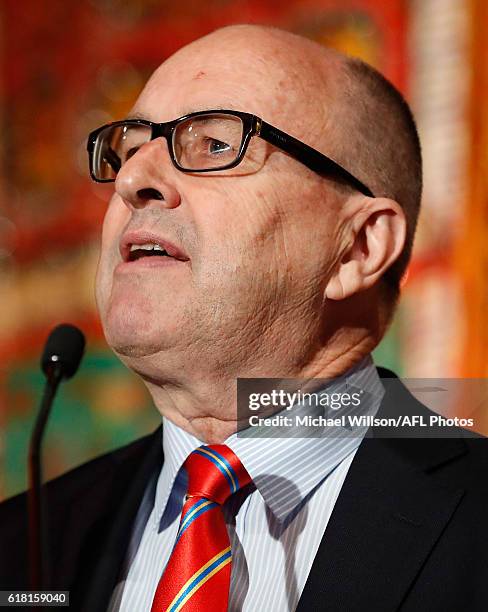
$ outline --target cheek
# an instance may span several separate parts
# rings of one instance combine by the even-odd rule
[[[245,261],[246,265],[252,262],[256,269],[273,266],[279,266],[288,252],[292,258],[297,250],[303,251],[304,236],[317,229],[316,207],[312,214],[304,202],[303,192],[285,176],[282,180],[249,180],[243,177],[229,182],[217,192],[207,192],[206,205],[196,209],[197,221],[200,228],[207,254],[206,261],[213,261],[224,251],[231,257]],[[308,195],[305,203],[310,201]]]
[[[291,291],[293,286],[302,287],[307,286],[313,291],[319,291],[331,265],[336,244],[339,215],[332,196],[325,196],[315,180],[299,177],[280,167],[259,176],[219,178],[202,186],[194,193],[192,210],[200,241],[201,251],[194,263],[195,282],[206,287],[213,286],[217,292],[237,293],[241,289],[241,297],[248,303],[256,292],[277,295],[284,287]]]
[[[259,183],[245,178],[234,179],[229,177],[228,183],[221,182],[217,188],[205,190],[202,200],[202,205],[194,207],[195,222],[206,247],[246,252],[247,247],[267,240],[280,225],[280,194],[269,187],[259,188]]]

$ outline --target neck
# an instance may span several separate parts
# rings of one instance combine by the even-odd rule
[[[239,421],[237,417],[237,378],[261,378],[265,376],[269,378],[332,378],[342,375],[362,360],[374,347],[376,342],[363,328],[340,330],[328,338],[327,345],[312,347],[306,359],[300,362],[284,358],[288,353],[277,351],[273,353],[274,359],[256,361],[251,367],[246,363],[241,370],[226,372],[215,364],[203,363],[195,363],[170,374],[161,375],[161,370],[144,367],[138,371],[145,383],[159,412],[174,423],[206,443],[221,443],[240,428],[247,426],[247,421]]]

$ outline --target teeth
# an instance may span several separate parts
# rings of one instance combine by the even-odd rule
[[[151,243],[145,243],[143,244],[132,244],[130,248],[130,252],[132,252],[138,250],[149,250],[164,251],[164,250],[159,244]]]

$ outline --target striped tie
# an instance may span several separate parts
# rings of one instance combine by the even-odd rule
[[[231,449],[224,445],[200,446],[190,454],[184,464],[188,474],[188,487],[177,536],[171,556],[160,580],[153,601],[151,612],[208,612],[227,612],[228,602],[232,555],[229,538],[221,506],[227,498],[249,483],[250,477],[238,458]]]

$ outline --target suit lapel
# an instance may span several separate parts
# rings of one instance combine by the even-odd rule
[[[464,454],[467,448],[461,439],[422,439],[376,438],[372,436],[364,440],[358,450],[349,471],[320,545],[296,612],[331,610],[362,611],[366,609],[389,612],[397,609],[463,496],[463,490],[442,488],[429,474],[444,464]],[[427,410],[404,389],[400,401],[408,402],[410,411],[427,414]],[[378,416],[389,414],[389,406],[400,399],[387,392]]]
[[[163,457],[162,452],[162,430],[160,426],[152,435],[147,438],[135,457],[121,461],[119,466],[111,473],[109,481],[105,481],[107,491],[95,490],[94,495],[100,495],[101,500],[106,500],[99,507],[99,518],[87,535],[87,539],[83,544],[82,549],[87,552],[81,554],[78,559],[78,574],[75,578],[72,599],[77,609],[91,612],[106,611],[126,554],[132,530],[133,523],[146,487],[153,474],[161,469]]]

